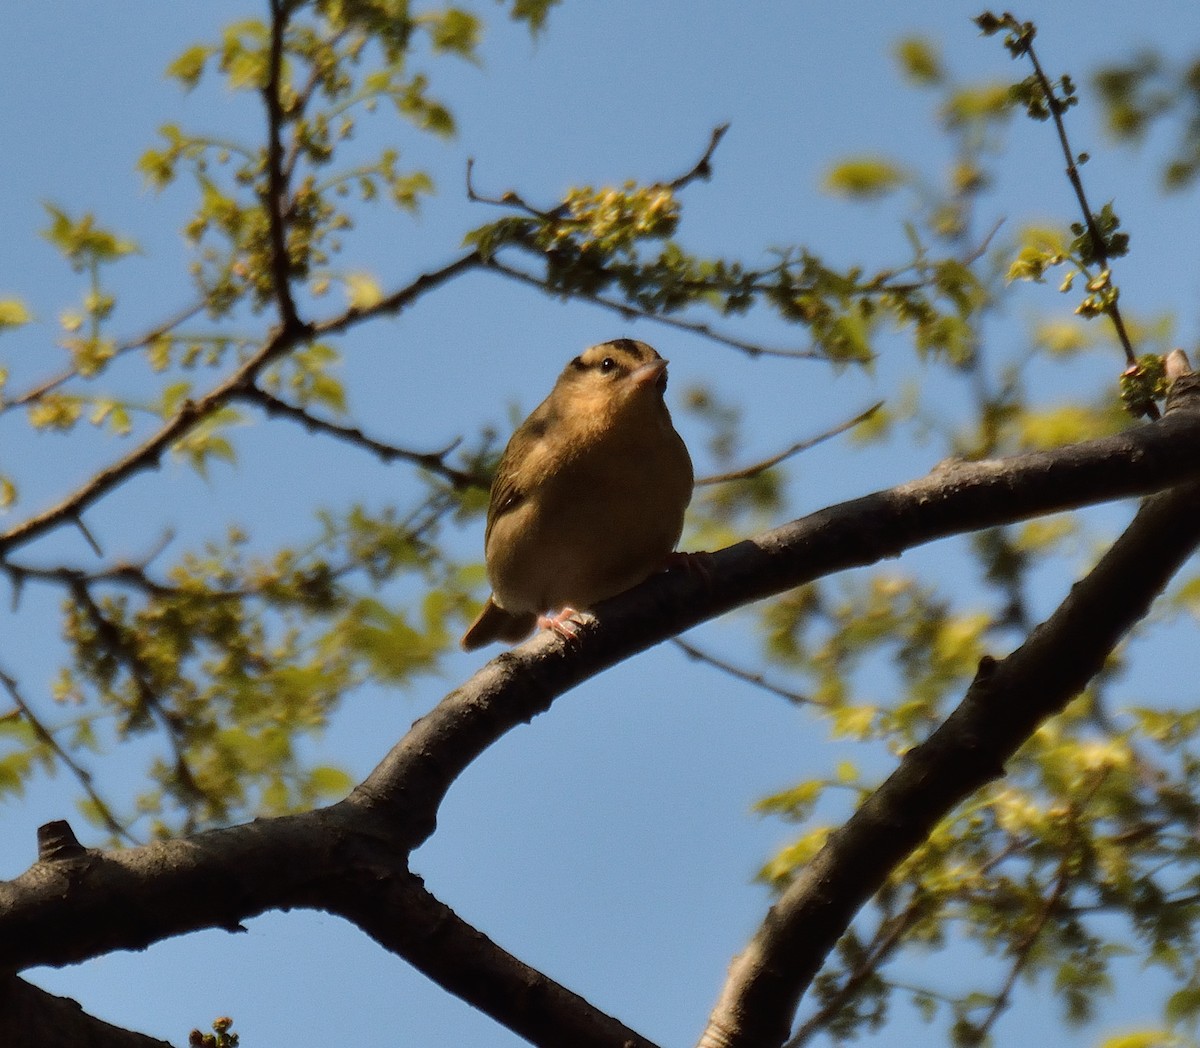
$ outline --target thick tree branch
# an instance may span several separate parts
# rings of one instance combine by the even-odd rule
[[[629,1038],[626,1029],[548,982],[533,998],[514,994],[497,1001],[453,975],[468,947],[491,953],[488,963],[500,969],[515,962],[465,926],[433,944],[426,936],[407,937],[402,925],[428,919],[430,901],[408,895],[406,855],[433,831],[440,802],[454,780],[477,756],[511,729],[545,710],[572,685],[706,618],[847,567],[865,564],[946,535],[1171,486],[1195,478],[1200,468],[1193,451],[1200,439],[1200,413],[1174,412],[1160,422],[1088,444],[992,462],[943,464],[928,477],[828,509],[712,555],[704,578],[685,570],[666,573],[595,609],[603,628],[586,621],[571,646],[547,633],[497,657],[418,722],[349,799],[331,807],[112,853],[95,851],[37,863],[14,881],[0,884],[0,969],[69,963],[119,948],[137,949],[168,936],[208,927],[238,928],[240,921],[269,909],[303,906],[344,913],[420,967],[513,1029],[531,1029],[530,1007],[547,1029],[564,1022],[611,1032],[575,1044],[618,1045]],[[989,774],[978,759],[977,740],[968,739],[966,757],[944,756],[954,773]],[[390,912],[387,937],[362,912],[372,893]],[[818,913],[833,941],[844,926]],[[921,748],[937,759],[940,733]],[[978,699],[973,702],[1006,711],[1006,702]],[[529,976],[514,966],[510,986]],[[445,913],[431,927],[449,929]],[[789,968],[788,993],[798,981]]]
[[[336,909],[390,951],[399,954],[443,988],[505,1024],[533,1044],[547,1048],[655,1048],[650,1041],[594,1008],[588,1002],[506,952],[429,893],[420,878],[406,870],[367,877],[360,883],[348,882]]]
[[[50,994],[12,976],[0,976],[0,1043],[7,1048],[173,1048],[169,1043],[109,1024],[84,1012],[75,1001]]]

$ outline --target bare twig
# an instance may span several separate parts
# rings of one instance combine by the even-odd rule
[[[797,705],[813,702],[809,696],[785,688],[769,681],[761,674],[755,671],[744,669],[730,662],[701,649],[687,641],[677,637],[671,642],[690,659],[706,664],[738,680],[745,682]]]
[[[474,157],[468,157],[466,164],[465,178],[466,194],[469,201],[505,208],[514,208],[542,221],[556,221],[566,216],[568,208],[566,204],[561,204],[551,210],[543,210],[529,203],[514,190],[506,190],[496,197],[481,194],[475,189],[473,175],[475,161]]]
[[[490,478],[456,469],[444,460],[462,441],[456,440],[448,447],[436,452],[417,452],[380,441],[367,435],[360,428],[334,423],[320,418],[300,407],[288,403],[257,385],[251,385],[238,393],[236,398],[259,405],[267,414],[286,418],[299,423],[310,431],[325,433],[370,451],[386,463],[398,460],[410,462],[444,478],[457,489],[472,487],[487,488],[490,484]]]
[[[321,337],[341,333],[364,320],[395,313],[407,307],[422,295],[440,286],[455,277],[472,269],[481,268],[488,265],[479,251],[471,251],[436,269],[422,274],[409,283],[370,306],[350,307],[338,315],[312,324],[308,333],[310,337]]]
[[[785,450],[757,463],[729,472],[702,477],[696,480],[696,486],[712,485],[756,477],[790,457],[817,445],[854,427],[873,416],[883,405],[884,401],[879,401],[851,419],[837,425],[818,435],[796,443]]]
[[[1008,1007],[1012,992],[1021,973],[1027,965],[1038,940],[1049,922],[1058,912],[1063,898],[1071,882],[1070,866],[1075,857],[1067,853],[1060,862],[1052,890],[1039,909],[1033,924],[1016,944],[1011,952],[1013,958],[1003,985],[994,998],[988,1013],[974,1029],[980,1036],[980,1043],[985,1043],[987,1035],[997,1020]]]
[[[471,156],[466,163],[465,183],[468,201],[506,208],[515,208],[543,221],[557,221],[567,216],[568,209],[565,203],[550,209],[539,208],[529,203],[515,190],[505,190],[498,196],[490,196],[479,193],[474,186],[473,173],[475,161]],[[713,129],[709,142],[700,158],[684,173],[669,181],[654,184],[677,192],[695,180],[707,180],[711,175],[711,161],[722,138],[729,129],[729,123],[722,123]]]
[[[676,191],[686,187],[691,182],[697,180],[708,180],[711,176],[711,160],[722,139],[729,129],[730,125],[726,122],[718,125],[712,131],[709,142],[703,154],[691,168],[665,185],[669,189]]]

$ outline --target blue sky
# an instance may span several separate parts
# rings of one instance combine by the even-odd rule
[[[551,202],[569,185],[675,176],[696,160],[716,123],[731,122],[710,182],[688,188],[682,238],[689,247],[759,260],[770,245],[801,241],[836,264],[883,265],[904,254],[896,207],[849,205],[820,194],[822,173],[843,155],[881,150],[932,176],[950,159],[933,130],[932,99],[904,85],[890,56],[896,39],[917,32],[934,38],[960,79],[1025,75],[969,22],[978,3],[708,3],[567,0],[538,40],[503,22],[491,3],[483,64],[430,63],[434,92],[448,100],[460,124],[456,141],[431,145],[379,119],[374,132],[396,137],[403,159],[435,170],[440,190],[417,221],[386,214],[351,238],[347,263],[395,286],[455,255],[463,232],[495,216],[464,198],[463,169],[473,155],[478,186]],[[583,686],[481,758],[448,795],[436,835],[413,859],[434,893],[504,946],[662,1044],[686,1044],[699,1033],[730,960],[759,922],[770,898],[752,875],[790,829],[750,813],[754,799],[834,764],[844,755],[805,714],[656,650]],[[153,195],[133,168],[163,122],[254,134],[260,114],[217,88],[183,96],[161,73],[177,51],[265,3],[55,0],[13,8],[0,41],[0,293],[25,297],[41,321],[0,346],[19,383],[56,368],[54,317],[81,289],[40,236],[46,199],[85,211],[138,240],[144,252],[115,271],[119,331],[139,331],[188,299],[180,229],[190,199],[184,188]],[[748,360],[728,349],[586,306],[567,307],[493,278],[470,277],[398,318],[362,328],[341,342],[352,405],[370,432],[407,446],[431,448],[538,403],[566,359],[591,342],[632,333],[671,358],[671,395],[709,379],[745,407],[748,461],[844,420],[918,373],[900,349],[872,374],[832,374],[818,364]],[[207,932],[65,970],[35,972],[33,981],[114,1022],[180,1043],[190,1027],[230,1013],[247,1046],[332,1043],[502,1047],[521,1042],[441,991],[337,918],[298,912],[251,920],[247,935]],[[170,521],[183,547],[241,521],[268,543],[310,535],[313,503],[386,505],[405,491],[399,472],[277,423],[238,434],[240,464],[202,481],[178,466],[133,482],[88,518],[112,556],[144,554]],[[1180,342],[1196,341],[1198,251],[1195,195],[1164,199],[1153,189],[1157,140],[1139,156],[1108,151],[1091,108],[1072,114],[1077,145],[1094,153],[1086,174],[1095,200],[1114,198],[1135,242],[1117,275],[1139,314],[1174,311]],[[1079,74],[1148,42],[1182,56],[1198,42],[1193,4],[1040,2],[1016,12],[1038,22],[1047,65]],[[404,693],[368,692],[347,706],[313,753],[363,776],[407,725],[480,663],[479,656],[450,658],[443,676]],[[924,473],[938,456],[933,448],[857,453],[829,444],[804,457],[794,472],[797,514]],[[1048,126],[1016,124],[982,221],[1033,214],[1074,217]],[[29,435],[10,417],[0,422],[0,467],[17,473],[30,506],[44,505],[121,449]],[[47,633],[59,595],[29,587],[19,613],[2,612],[0,660],[44,706],[57,648]],[[13,877],[33,860],[35,826],[73,812],[73,784],[61,775],[0,806],[0,876]],[[1029,315],[1060,305],[1052,291],[1030,290],[994,334],[1001,349],[1020,345]],[[996,1035],[1019,1044],[1058,1013],[1026,996]],[[1102,1018],[1117,1027],[1155,1020],[1142,984],[1118,994]],[[797,334],[752,317],[737,332],[777,344],[795,344]],[[713,646],[735,654],[745,635],[718,623],[702,632]],[[138,785],[115,760],[98,764],[117,794]],[[78,536],[62,536],[37,554],[87,557]],[[940,550],[906,556],[904,567],[937,572]],[[905,1021],[880,1039],[899,1045],[923,1034]],[[1058,1044],[1089,1044],[1093,1035],[1065,1033]],[[701,431],[679,422],[696,450]]]

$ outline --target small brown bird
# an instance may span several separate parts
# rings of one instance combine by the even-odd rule
[[[619,338],[590,348],[566,365],[551,393],[514,433],[505,450],[492,485],[485,537],[485,554],[492,595],[461,641],[464,649],[473,650],[495,640],[519,642],[539,624],[570,635],[570,616],[641,582],[665,564],[678,542],[693,487],[693,468],[685,444],[673,427],[664,399],[667,361],[645,342]],[[557,612],[552,618],[540,617],[551,609]]]

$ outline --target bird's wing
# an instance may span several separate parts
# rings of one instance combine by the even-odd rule
[[[544,471],[546,433],[555,425],[558,415],[549,397],[526,419],[509,440],[498,466],[491,488],[485,536],[485,546],[498,519],[522,504],[528,495],[529,488]]]

